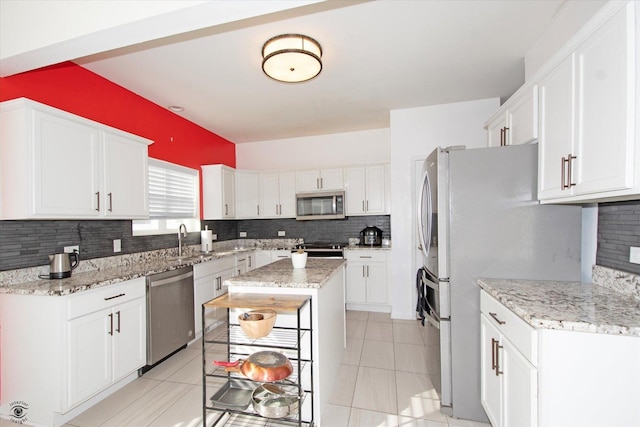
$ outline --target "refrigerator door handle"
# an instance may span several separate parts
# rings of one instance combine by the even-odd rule
[[[418,234],[420,239],[420,243],[422,247],[422,252],[428,260],[430,249],[429,241],[428,243],[425,238],[427,236],[430,240],[431,232],[431,228],[432,204],[428,171],[424,172],[421,188],[419,193],[418,208]],[[428,199],[428,208],[426,213],[422,211],[425,190],[426,190]],[[423,231],[425,227],[424,220],[425,215],[427,220],[426,227],[426,236]]]

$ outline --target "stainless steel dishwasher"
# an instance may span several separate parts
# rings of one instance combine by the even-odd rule
[[[151,366],[183,347],[194,338],[194,296],[193,267],[189,266],[166,272],[152,275],[146,277],[147,295],[147,365]]]

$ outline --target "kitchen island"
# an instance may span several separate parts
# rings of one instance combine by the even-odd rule
[[[235,294],[269,294],[277,298],[278,295],[306,295],[311,297],[310,313],[303,313],[302,319],[310,318],[313,337],[311,348],[313,363],[314,405],[314,415],[315,425],[322,426],[322,414],[328,402],[339,368],[346,342],[345,303],[344,299],[345,269],[346,261],[342,259],[320,259],[307,259],[306,268],[294,269],[290,259],[281,260],[227,280],[223,283],[228,287],[230,298]],[[278,324],[294,326],[297,321],[292,314],[278,317]],[[229,315],[233,318],[238,312]]]

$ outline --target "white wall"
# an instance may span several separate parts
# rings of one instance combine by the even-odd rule
[[[385,162],[390,161],[390,149],[389,128],[315,136],[236,144],[236,168],[246,170],[274,170],[331,167],[368,163]]]
[[[390,267],[392,280],[389,291],[392,301],[392,318],[405,319],[415,319],[415,308],[417,296],[415,286],[416,267],[414,261],[417,246],[416,239],[416,183],[413,179],[415,162],[424,159],[436,146],[465,145],[470,148],[486,146],[486,134],[483,128],[485,122],[499,107],[499,97],[483,100],[391,111],[391,205],[392,209],[391,222],[392,246]]]
[[[565,2],[552,23],[525,56],[525,81],[528,81],[560,48],[564,44],[599,10],[607,3],[607,0],[592,0],[588,1],[580,0],[572,0]]]

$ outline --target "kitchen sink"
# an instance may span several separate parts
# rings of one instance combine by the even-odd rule
[[[180,256],[170,257],[166,258],[166,261],[172,264],[184,264],[192,262],[199,261],[212,256],[214,254],[212,253],[208,255],[205,255]]]

